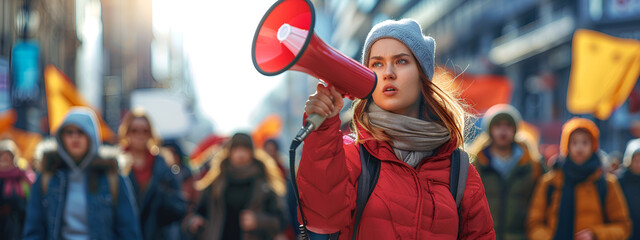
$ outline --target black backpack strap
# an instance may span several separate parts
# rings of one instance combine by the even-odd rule
[[[456,203],[459,220],[458,234],[458,238],[460,237],[462,217],[461,210],[461,204],[466,185],[466,183],[469,167],[469,157],[467,153],[460,149],[457,149],[452,152],[451,158],[450,177],[450,190],[453,197]]]
[[[360,153],[361,167],[361,173],[358,179],[358,184],[357,189],[355,221],[352,238],[354,240],[357,238],[359,223],[361,219],[363,211],[369,198],[376,186],[380,172],[381,165],[380,160],[371,155],[365,148],[361,143],[359,146]]]
[[[456,198],[457,196],[457,188],[459,179],[460,167],[460,153],[457,149],[452,152],[451,158],[450,175],[450,190],[453,197],[456,201],[456,205],[458,206],[458,202]]]
[[[605,174],[604,174],[597,180],[596,181],[596,186],[599,196],[604,223],[608,223],[609,221],[607,214],[606,208],[606,204],[607,186],[607,182],[605,178]]]
[[[451,162],[450,177],[450,189],[451,193],[456,202],[457,208],[460,209],[461,202],[462,200],[466,185],[466,181],[468,173],[469,167],[469,158],[468,154],[460,149],[457,149],[452,152]]]
[[[329,234],[328,239],[329,240],[337,240],[339,236],[340,232],[336,232],[336,233]]]

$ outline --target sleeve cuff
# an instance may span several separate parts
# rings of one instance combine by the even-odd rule
[[[338,129],[339,127],[341,122],[340,121],[339,114],[337,114],[337,115],[330,118],[325,119],[325,120],[320,126],[317,130],[320,131],[326,130],[330,128],[338,123]],[[308,114],[304,113],[302,124],[304,126],[305,123],[308,116]]]

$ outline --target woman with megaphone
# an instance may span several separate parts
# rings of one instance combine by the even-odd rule
[[[423,35],[420,25],[413,20],[403,19],[398,21],[388,20],[375,25],[368,35],[364,45],[362,63],[377,74],[378,82],[371,96],[365,99],[357,99],[353,104],[353,136],[343,136],[340,130],[340,120],[338,114],[343,106],[342,95],[332,86],[318,85],[317,92],[310,96],[305,107],[305,115],[320,114],[328,119],[315,131],[310,133],[305,142],[297,179],[299,185],[301,205],[308,229],[316,233],[331,234],[332,238],[350,239],[495,239],[493,224],[481,179],[474,168],[468,166],[468,155],[459,149],[463,145],[466,113],[460,101],[434,84],[435,42],[433,38]]]

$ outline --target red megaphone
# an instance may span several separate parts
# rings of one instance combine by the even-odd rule
[[[252,59],[255,67],[262,74],[270,76],[276,75],[288,70],[293,70],[306,73],[335,86],[338,91],[347,97],[364,99],[370,96],[376,85],[376,76],[374,72],[356,61],[348,57],[325,43],[313,33],[315,22],[315,10],[310,0],[280,0],[273,5],[263,17],[257,29],[253,40],[252,51]],[[324,119],[320,120],[313,128],[319,126]]]
[[[313,33],[315,22],[315,12],[312,3],[307,0],[280,0],[273,5],[263,17],[255,33],[252,48],[252,58],[254,65],[259,72],[265,75],[271,76],[279,74],[287,70],[292,70],[304,72],[335,86],[339,91],[348,97],[367,98],[375,88],[376,82],[376,76],[374,72],[356,61],[348,57],[325,43]]]

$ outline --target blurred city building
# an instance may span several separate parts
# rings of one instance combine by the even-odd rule
[[[1,0],[0,5],[0,59],[6,60],[9,66],[6,70],[7,79],[11,79],[7,88],[11,93],[11,103],[17,114],[15,126],[22,129],[37,132],[41,131],[41,118],[46,115],[46,111],[41,111],[44,107],[44,92],[42,78],[43,64],[53,64],[67,73],[75,73],[76,52],[80,43],[76,34],[75,2],[58,0]]]
[[[179,104],[181,109],[163,109],[170,114],[179,114],[180,119],[186,121],[189,128],[181,128],[179,132],[168,130],[171,134],[163,137],[183,140],[187,150],[213,131],[212,125],[201,113],[198,101],[195,97],[193,84],[183,44],[183,32],[171,18],[172,7],[180,2],[164,0],[146,0],[136,1],[114,0],[0,0],[0,112],[15,110],[16,114],[15,126],[33,132],[48,134],[47,101],[44,89],[45,82],[44,69],[51,64],[67,76],[83,97],[101,116],[112,130],[116,129],[124,113],[133,106],[132,99],[136,92],[151,89],[163,89],[162,93]]]

